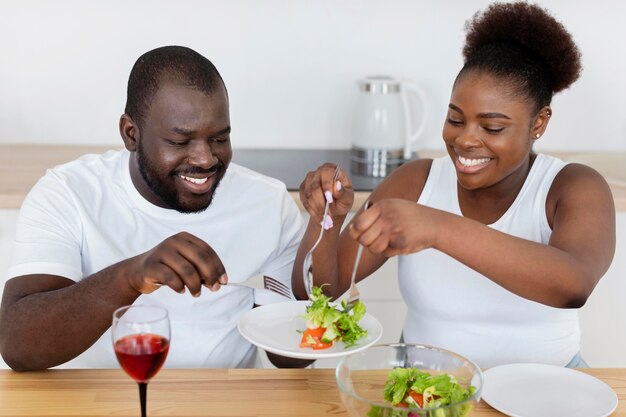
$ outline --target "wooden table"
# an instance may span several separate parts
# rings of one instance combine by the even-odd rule
[[[189,370],[163,369],[148,386],[148,416],[153,417],[159,416],[284,417],[313,417],[326,416],[345,417],[349,416],[341,401],[334,377],[334,369],[199,369]],[[139,417],[139,403],[137,386],[123,371],[115,369],[101,370],[55,370],[40,372],[18,373],[8,370],[0,370],[0,416],[106,416]],[[603,380],[615,390],[620,402],[612,417],[626,417],[626,369],[592,369],[583,370]],[[473,417],[503,416],[482,401],[472,414]]]

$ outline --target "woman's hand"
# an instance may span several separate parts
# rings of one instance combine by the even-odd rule
[[[370,204],[369,208],[355,217],[350,227],[349,235],[360,243],[373,253],[379,253],[389,257],[397,255],[413,253],[429,248],[434,247],[436,234],[436,223],[439,218],[437,210],[414,203],[416,202],[400,199],[384,199]]]
[[[345,216],[350,210],[353,204],[354,198],[354,193],[351,182],[344,170],[340,169],[337,176],[337,180],[333,183],[333,176],[337,165],[326,163],[314,171],[309,172],[300,186],[300,199],[304,208],[305,208],[312,218],[321,224],[326,201],[330,201],[332,203],[329,210],[329,216],[334,217]]]

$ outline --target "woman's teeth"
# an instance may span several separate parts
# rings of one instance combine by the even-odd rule
[[[473,159],[465,158],[461,156],[458,157],[460,163],[464,166],[466,167],[470,167],[484,164],[490,161],[492,159],[490,158],[485,158]]]
[[[187,181],[191,182],[195,184],[199,184],[200,185],[205,183],[208,179],[207,177],[203,178],[194,178],[181,175],[180,176],[181,178]]]

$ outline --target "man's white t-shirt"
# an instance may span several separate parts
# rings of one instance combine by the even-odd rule
[[[283,183],[232,163],[218,187],[210,206],[202,213],[186,214],[153,205],[140,195],[131,181],[129,169],[129,151],[108,151],[101,155],[88,155],[50,170],[32,189],[25,200],[20,211],[13,254],[6,278],[32,274],[54,274],[78,281],[118,262],[148,251],[170,236],[182,231],[188,232],[207,242],[222,260],[230,282],[242,282],[259,275],[275,278],[291,288],[291,274],[296,252],[304,230],[304,223],[299,210]],[[150,294],[141,295],[134,304],[160,305],[168,309],[171,321],[171,346],[165,366],[177,368],[190,367],[248,367],[254,364],[256,349],[238,334],[236,326],[240,316],[254,306],[254,291],[245,288],[223,287],[216,293],[203,289],[200,297],[176,293],[168,287],[163,287]],[[91,348],[62,367],[118,367],[108,330]]]

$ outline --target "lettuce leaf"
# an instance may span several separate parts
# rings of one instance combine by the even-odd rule
[[[306,308],[306,313],[302,316],[307,322],[307,326],[311,328],[324,327],[326,330],[321,340],[326,343],[337,341],[343,341],[347,347],[353,346],[363,337],[367,335],[367,331],[360,327],[358,323],[365,314],[366,310],[365,306],[360,300],[349,310],[344,299],[341,304],[341,310],[335,306],[330,304],[331,297],[325,295],[322,291],[322,287],[313,287],[310,297],[311,302]]]
[[[384,390],[384,399],[395,406],[402,403],[414,405],[414,402],[407,399],[409,391],[422,394],[424,399],[424,408],[434,408],[460,402],[471,396],[475,391],[475,387],[471,386],[467,389],[460,385],[454,376],[447,374],[432,375],[429,373],[416,368],[394,368],[388,375]]]

